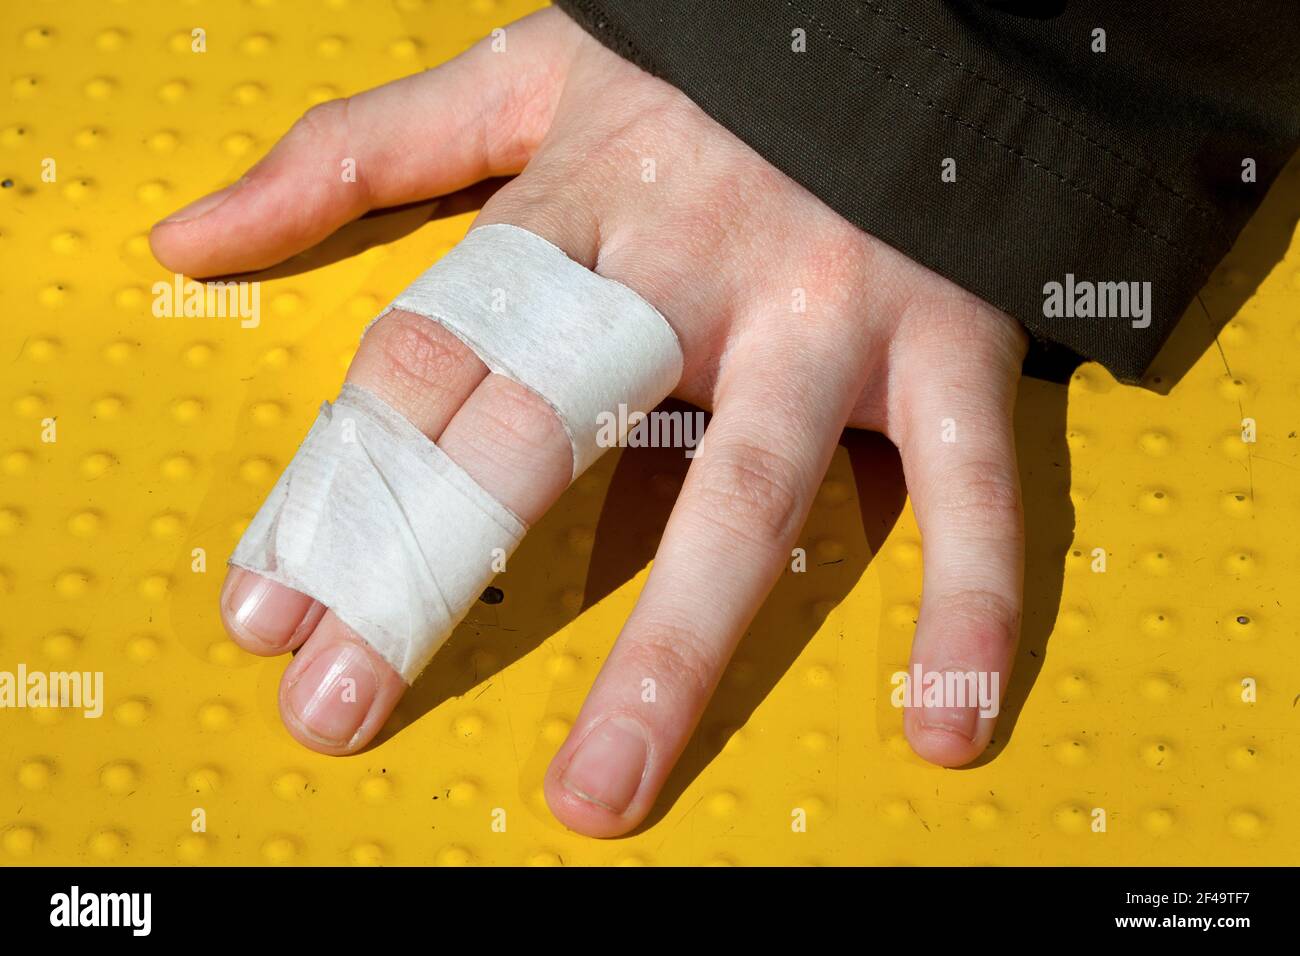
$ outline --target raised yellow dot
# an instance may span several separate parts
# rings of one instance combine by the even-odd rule
[[[1157,609],[1145,613],[1141,620],[1143,630],[1152,637],[1168,637],[1176,631],[1176,619],[1172,612],[1166,609]]]
[[[251,415],[254,422],[260,426],[267,427],[279,424],[284,419],[285,411],[284,406],[272,401],[256,403],[251,410]]]
[[[1228,814],[1227,821],[1228,830],[1232,835],[1242,839],[1255,839],[1261,836],[1265,829],[1265,823],[1261,814],[1251,809],[1242,808],[1233,810]]]
[[[223,775],[216,767],[205,766],[194,769],[186,775],[185,784],[187,789],[197,794],[212,793],[220,789],[223,784]]]
[[[70,569],[57,575],[54,582],[55,589],[62,597],[75,599],[84,596],[91,586],[93,579],[89,572],[81,569]]]
[[[815,664],[808,667],[804,674],[805,682],[811,687],[820,689],[829,686],[833,681],[833,674],[831,670],[828,666],[820,664]]]
[[[36,362],[45,363],[57,358],[62,350],[62,344],[56,339],[45,337],[36,337],[28,341],[23,351],[25,357]]]
[[[165,477],[171,480],[184,480],[193,476],[196,469],[196,462],[188,456],[183,454],[178,454],[165,459],[162,464],[162,472]]]
[[[297,801],[310,794],[310,782],[306,775],[298,771],[288,771],[277,776],[272,783],[272,791],[280,799],[289,802]]]
[[[84,538],[93,536],[98,533],[103,524],[103,517],[99,512],[92,510],[85,510],[72,515],[68,522],[68,529],[73,535]]]
[[[1253,576],[1258,571],[1258,561],[1253,553],[1244,550],[1232,552],[1225,556],[1222,562],[1223,570],[1232,576],[1241,577]]]
[[[149,529],[153,537],[160,539],[173,538],[184,529],[184,519],[182,515],[172,512],[163,512],[150,520]]]
[[[63,192],[68,201],[79,202],[89,198],[96,192],[96,185],[91,179],[81,178],[70,181],[64,187]]]
[[[66,283],[56,283],[43,287],[38,293],[38,302],[48,308],[59,308],[66,304],[69,293],[69,289]]]
[[[191,397],[174,400],[171,406],[171,412],[173,419],[179,423],[186,424],[192,423],[200,417],[205,409],[201,400]]]
[[[462,847],[453,845],[442,848],[436,855],[436,864],[445,867],[461,867],[470,865],[473,861],[473,857],[468,850]]]
[[[739,805],[739,800],[735,793],[728,791],[718,791],[705,799],[705,808],[710,815],[720,819],[730,817],[734,815]]]
[[[1053,747],[1053,754],[1057,761],[1064,766],[1077,767],[1087,764],[1091,759],[1091,750],[1087,743],[1079,739],[1068,738],[1060,741]]]
[[[328,102],[339,98],[340,93],[337,87],[327,84],[319,84],[311,87],[307,90],[306,97],[306,102],[313,106]]]
[[[129,640],[126,647],[128,656],[137,663],[146,663],[155,659],[159,652],[159,643],[156,638],[148,635],[137,635]]]
[[[444,792],[444,797],[449,800],[453,805],[466,806],[475,802],[480,797],[480,788],[478,784],[471,780],[464,779],[453,782]]]
[[[126,404],[124,399],[117,395],[104,395],[94,401],[91,407],[92,415],[95,419],[110,421],[118,419],[124,410]]]
[[[292,356],[290,350],[282,346],[278,346],[264,352],[260,359],[261,364],[269,369],[278,370],[285,368],[291,360]]]
[[[215,353],[215,346],[207,342],[196,342],[187,347],[182,354],[183,361],[192,368],[202,368],[208,365]]]
[[[278,836],[267,840],[262,847],[263,858],[269,863],[275,865],[284,865],[292,862],[297,855],[298,849],[296,842],[291,838],[286,836]]]
[[[80,646],[81,641],[76,635],[68,631],[57,631],[45,636],[42,640],[41,645],[42,653],[52,661],[63,663],[72,659]]]
[[[853,492],[850,486],[844,482],[836,480],[826,480],[820,487],[817,496],[817,504],[834,507],[845,503],[853,497]]]
[[[24,46],[31,50],[46,50],[53,46],[58,34],[53,28],[46,26],[36,26],[24,32],[22,39]]]
[[[553,715],[543,721],[541,727],[541,733],[544,740],[553,744],[559,744],[566,738],[571,728],[571,723],[563,717]]]
[[[1091,682],[1089,676],[1081,672],[1069,672],[1059,676],[1054,685],[1056,690],[1061,699],[1065,701],[1076,701],[1086,699],[1091,693]]]
[[[221,732],[229,730],[235,723],[235,713],[229,705],[218,701],[211,701],[200,706],[198,713],[198,719],[201,726],[207,731]]]
[[[348,860],[352,866],[382,866],[385,861],[386,854],[380,845],[370,842],[365,842],[352,845],[348,852]]]
[[[120,51],[127,42],[127,36],[123,31],[113,28],[102,30],[95,38],[95,45],[101,52],[112,53]]]
[[[20,786],[29,791],[43,791],[48,789],[55,774],[54,766],[52,762],[42,759],[33,759],[22,762],[17,773],[17,779]]]
[[[1139,692],[1143,698],[1153,703],[1164,703],[1171,699],[1177,690],[1177,685],[1173,678],[1162,674],[1151,674],[1142,678],[1139,683]]]
[[[317,41],[315,49],[318,55],[325,57],[336,57],[342,52],[346,45],[345,39],[341,37],[332,35],[324,37]]]
[[[979,801],[971,805],[967,813],[967,820],[973,828],[980,830],[991,830],[996,828],[1002,816],[1000,808],[994,803],[987,801]]]
[[[118,340],[106,346],[103,353],[106,360],[115,365],[123,365],[132,358],[138,349],[138,344],[127,340]]]
[[[555,680],[564,680],[572,678],[578,672],[579,664],[577,658],[569,654],[561,653],[550,658],[546,664],[546,671],[549,677]]]
[[[453,720],[451,729],[454,736],[466,740],[478,737],[483,734],[486,725],[482,717],[476,714],[471,713],[458,716]]]
[[[34,459],[31,453],[22,449],[18,449],[5,454],[0,461],[0,466],[6,474],[16,477],[23,475],[30,469]]]
[[[207,658],[210,663],[220,666],[229,667],[242,663],[245,659],[242,654],[240,648],[227,638],[221,638],[210,643],[207,649]]]
[[[159,130],[150,135],[146,141],[149,149],[158,154],[170,154],[176,149],[180,141],[179,135],[175,131],[169,130]]]
[[[6,829],[0,837],[0,844],[8,856],[20,859],[27,859],[34,855],[40,843],[40,835],[34,827],[25,825],[15,825]]]
[[[1141,495],[1138,501],[1139,508],[1148,514],[1157,515],[1163,515],[1169,513],[1172,503],[1171,497],[1165,489],[1150,489]]]
[[[1220,500],[1222,511],[1234,517],[1247,517],[1253,513],[1253,498],[1247,491],[1233,491],[1222,496]]]
[[[145,576],[138,585],[138,593],[145,600],[156,602],[166,598],[171,589],[172,582],[169,576],[160,573],[156,573]]]
[[[1226,615],[1222,622],[1222,626],[1230,639],[1236,641],[1252,641],[1258,638],[1260,630],[1258,622],[1254,616],[1245,612],[1238,612]]]
[[[1088,831],[1090,827],[1091,818],[1088,810],[1078,804],[1069,804],[1058,807],[1053,813],[1052,818],[1054,823],[1061,832],[1071,835],[1081,834]]]
[[[274,477],[275,465],[272,461],[264,458],[250,458],[241,463],[239,467],[239,476],[246,483],[257,485],[265,484]]]
[[[256,142],[250,133],[236,132],[222,137],[221,146],[228,156],[245,156],[252,149]]]
[[[251,34],[239,42],[239,48],[242,53],[249,56],[264,56],[274,48],[274,39],[266,34]]]
[[[1146,811],[1141,816],[1141,825],[1148,834],[1155,837],[1162,837],[1168,835],[1174,828],[1176,820],[1174,813],[1166,808],[1155,808]]]
[[[416,55],[420,48],[420,42],[413,38],[407,37],[398,39],[389,44],[389,55],[396,59],[403,59],[410,58]]]
[[[1168,742],[1156,740],[1158,741],[1149,741],[1142,745],[1140,753],[1143,761],[1151,770],[1167,770],[1174,764],[1174,750]]]
[[[83,90],[86,96],[95,100],[105,100],[113,94],[116,88],[116,84],[112,79],[105,77],[97,77],[90,80],[84,85]]]
[[[39,90],[42,82],[39,77],[32,75],[23,75],[15,78],[11,84],[11,92],[14,98],[21,99],[28,98],[35,95]]]
[[[0,507],[0,536],[10,535],[14,533],[21,527],[24,522],[24,516],[22,512],[16,508],[10,507]]]
[[[73,143],[79,149],[86,151],[98,149],[108,138],[106,132],[98,127],[91,126],[80,129],[74,134]]]
[[[278,294],[271,300],[271,308],[276,315],[283,317],[290,316],[300,311],[303,305],[303,299],[300,293],[290,291]]]
[[[1241,744],[1231,749],[1228,754],[1228,763],[1232,768],[1242,771],[1253,771],[1258,769],[1260,765],[1260,754],[1255,744]]]
[[[369,803],[380,803],[386,801],[392,795],[393,784],[386,774],[372,774],[364,778],[358,786],[358,794],[365,801]]]
[[[266,89],[257,83],[247,82],[235,87],[231,94],[232,99],[238,104],[246,106],[255,104],[261,101],[266,95]]]
[[[52,251],[62,255],[75,255],[81,252],[84,244],[83,238],[79,233],[72,231],[64,231],[54,235],[50,240],[50,247]]]
[[[134,764],[124,761],[115,761],[104,766],[100,772],[100,782],[105,789],[116,795],[125,795],[137,787],[139,780],[139,772]]]
[[[199,833],[188,833],[180,838],[177,843],[177,856],[183,863],[200,863],[208,856],[210,844],[207,834]]]
[[[138,727],[147,721],[151,712],[151,705],[145,698],[133,698],[122,702],[114,708],[114,718],[119,724],[129,727]]]
[[[185,81],[178,79],[173,79],[160,86],[157,94],[160,99],[168,103],[175,104],[184,98],[189,93],[189,86]]]
[[[18,397],[13,404],[14,412],[23,418],[35,418],[44,414],[48,409],[48,398],[38,393],[28,393]]]

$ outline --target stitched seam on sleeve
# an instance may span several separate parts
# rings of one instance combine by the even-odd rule
[[[1086,187],[996,136],[935,103],[906,81],[871,62],[848,41],[839,36],[814,14],[798,6],[791,0],[784,0],[789,7],[815,24],[820,33],[877,75],[903,89],[930,111],[939,113],[958,125],[968,129],[1029,165],[1045,173],[1070,187],[1071,191],[1089,198],[1116,218],[1138,231],[1173,249],[1183,252],[1182,247],[1171,237],[1146,226]],[[1200,263],[1201,259],[1197,256],[1194,261]]]
[[[892,25],[918,45],[996,90],[1010,96],[1029,108],[1138,173],[1187,207],[1205,218],[1212,218],[1212,210],[1204,203],[1183,193],[1161,180],[1154,169],[1140,165],[1115,149],[1089,136],[1085,131],[1054,113],[1047,107],[1032,100],[974,68],[929,42],[918,33],[890,14],[873,0],[857,0],[858,4]]]

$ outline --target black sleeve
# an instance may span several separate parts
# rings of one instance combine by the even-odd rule
[[[1035,342],[1029,367],[1055,365],[1052,356],[1095,358],[1122,380],[1137,382],[1300,140],[1300,5],[1294,0],[1135,2],[1131,0],[928,0],[557,0],[558,5],[610,48],[676,86],[769,161],[856,225],[1013,315],[1027,327]],[[1145,291],[1149,326],[1140,312]]]

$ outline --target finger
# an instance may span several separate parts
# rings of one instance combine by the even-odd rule
[[[549,404],[535,393],[503,376],[492,374],[474,357],[474,367],[483,373],[466,395],[457,399],[458,389],[445,392],[432,411],[420,409],[421,396],[438,389],[439,373],[435,372],[421,385],[422,374],[445,364],[437,360],[413,376],[392,357],[376,358],[377,352],[402,347],[399,339],[387,347],[373,341],[371,332],[349,371],[349,381],[378,392],[412,421],[433,414],[427,431],[445,453],[491,495],[528,525],[538,520],[567,487],[573,468],[572,448],[565,429]],[[407,687],[398,673],[331,611],[327,611],[283,676],[280,693],[281,718],[292,735],[309,748],[328,754],[347,754],[363,748],[383,726]],[[544,223],[517,209],[514,221],[568,250],[592,248],[596,240],[581,224]],[[410,317],[438,337],[451,336],[428,319]],[[358,575],[387,575],[390,569],[358,565]],[[508,185],[502,203],[510,203]],[[487,207],[481,219],[495,214]]]
[[[903,380],[905,419],[900,443],[905,475],[922,538],[924,563],[922,603],[909,666],[909,706],[904,715],[905,732],[914,750],[925,759],[944,766],[961,766],[982,753],[993,736],[998,709],[1011,672],[1020,629],[1023,571],[1023,521],[1012,424],[1014,398],[1025,347],[1024,335],[1008,317],[971,298],[936,306],[906,364]]]
[[[265,157],[234,184],[202,198],[157,224],[149,237],[155,255],[168,269],[199,276],[236,273],[270,266],[321,241],[340,226],[367,211],[446,194],[486,178],[520,172],[549,125],[574,32],[558,28],[562,16],[548,9],[511,25],[504,52],[495,52],[491,36],[442,66],[345,99],[328,102],[310,109]]]
[[[720,378],[713,417],[701,452],[695,456],[664,534],[645,588],[546,777],[545,790],[553,813],[570,828],[598,837],[626,833],[646,816],[691,735],[737,643],[784,567],[826,469],[863,374],[853,347],[811,323],[800,331],[778,337],[758,333],[737,344]]]

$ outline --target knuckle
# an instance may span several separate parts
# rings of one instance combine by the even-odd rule
[[[669,689],[677,688],[692,698],[704,699],[710,694],[718,676],[718,663],[713,655],[707,652],[695,629],[662,623],[653,623],[646,626],[645,631],[621,649],[622,666],[628,669],[638,683],[645,678],[652,678],[658,683],[668,682]]]
[[[746,443],[729,443],[706,448],[701,459],[704,469],[694,493],[699,511],[731,533],[745,539],[770,544],[783,542],[793,534],[800,507],[798,469],[787,457],[757,445]]]
[[[1017,479],[1010,473],[1005,465],[986,460],[976,459],[950,467],[941,474],[937,490],[939,506],[945,517],[966,526],[976,522],[978,526],[994,528],[1020,528],[1022,521],[1022,503]]]
[[[348,109],[348,102],[346,98],[338,98],[313,105],[307,109],[291,128],[290,135],[307,139],[312,142],[329,142],[337,137],[341,129],[345,126]]]
[[[519,464],[534,463],[541,457],[561,447],[568,448],[568,440],[559,419],[549,405],[535,393],[513,381],[495,376],[490,376],[483,387],[490,391],[491,401],[480,405],[482,416],[477,423],[481,432],[493,447]]]
[[[471,357],[468,348],[452,335],[428,320],[405,313],[393,312],[381,319],[367,337],[376,339],[379,373],[392,391],[414,395],[445,391],[457,368]]]
[[[972,656],[978,656],[987,651],[997,651],[1014,644],[1018,640],[1021,624],[1021,612],[1018,604],[998,592],[985,588],[964,588],[947,593],[939,600],[937,609],[945,631],[962,635],[961,642]]]

